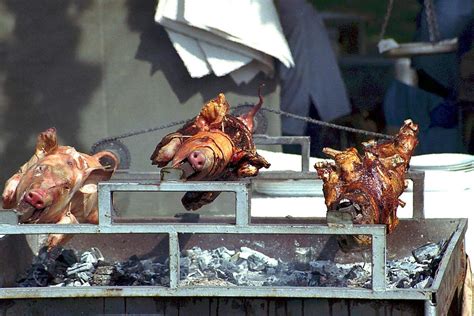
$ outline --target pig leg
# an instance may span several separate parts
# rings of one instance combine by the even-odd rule
[[[167,165],[171,161],[175,155],[179,147],[182,143],[182,139],[183,135],[180,133],[173,133],[166,136],[157,146],[150,158],[153,165],[157,165],[159,167],[163,167]]]
[[[64,244],[70,240],[73,236],[69,234],[70,235],[58,234],[49,234],[47,244],[48,248],[48,252],[49,251],[53,248]],[[57,223],[58,224],[79,224],[79,223],[76,218],[72,213],[68,211],[61,218]]]
[[[6,183],[2,196],[2,205],[4,209],[10,209],[15,207],[16,205],[16,189],[20,180],[22,176],[22,175],[18,173],[14,175],[13,175]]]
[[[264,167],[269,169],[270,165],[261,155],[246,152],[234,154],[234,158],[240,156],[241,156],[241,161],[236,171],[237,177],[241,178],[244,177],[252,177],[258,175],[259,169]]]
[[[212,203],[220,194],[222,192],[200,192],[190,191],[185,194],[181,200],[184,207],[189,211],[189,210],[193,210],[193,211],[198,209],[205,205]]]

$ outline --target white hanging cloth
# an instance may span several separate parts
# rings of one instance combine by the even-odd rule
[[[160,0],[155,15],[155,21],[163,25],[168,34],[173,45],[186,67],[192,78],[199,78],[214,72],[215,76],[223,76],[229,74],[237,83],[248,82],[260,71],[271,77],[274,73],[273,57],[289,68],[295,65],[287,42],[283,34],[277,12],[272,0]]]

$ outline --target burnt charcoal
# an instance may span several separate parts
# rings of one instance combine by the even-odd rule
[[[344,278],[349,279],[360,279],[364,278],[367,274],[363,267],[359,265],[354,265],[344,277]]]
[[[397,282],[396,287],[397,288],[410,288],[411,282],[412,281],[408,278],[404,278],[406,279],[401,279],[401,280]]]
[[[253,255],[252,255],[248,257],[247,261],[249,270],[254,271],[263,271],[266,267],[265,262],[258,257]]]
[[[78,262],[78,259],[76,255],[75,251],[74,251],[70,249],[63,249],[61,253],[56,260],[57,263],[63,263],[65,267],[66,266],[68,267],[73,265],[73,264]]]
[[[141,260],[136,256],[131,256],[128,261],[114,264],[115,271],[113,273],[111,279],[111,285],[127,286],[134,285],[165,285],[169,284],[169,278],[163,276],[168,274],[168,270],[167,265],[157,262],[156,259],[147,259]]]
[[[111,285],[112,281],[112,277],[116,270],[114,266],[108,265],[104,265],[102,266],[98,266],[93,275],[92,278],[91,284],[96,285],[100,285],[104,286]]]
[[[330,287],[354,287],[371,288],[371,263],[340,264],[327,260],[310,260],[314,257],[312,247],[298,247],[295,251],[295,261],[285,262],[280,259],[273,258],[248,247],[233,250],[223,247],[206,250],[196,247],[182,251],[180,258],[180,281],[187,285],[254,286],[307,286]],[[169,259],[159,263],[157,258],[141,259],[135,255],[122,262],[106,262],[99,249],[93,248],[78,255],[75,251],[57,248],[53,257],[44,249],[40,250],[26,274],[18,279],[19,286],[27,287],[50,286],[136,286],[140,285],[159,286],[169,286]],[[423,289],[431,286],[445,246],[443,242],[438,244],[439,250],[434,258],[433,244],[421,247],[413,251],[418,257],[413,256],[400,259],[387,261],[387,288],[412,288]]]
[[[53,280],[53,276],[48,272],[47,267],[43,264],[33,264],[33,265],[28,272],[26,277],[23,278],[17,281],[20,287],[45,287]]]
[[[76,263],[70,267],[66,270],[66,273],[68,277],[74,275],[76,275],[80,273],[86,272],[90,273],[91,276],[94,269],[94,265],[90,262],[79,262],[81,263]]]
[[[427,263],[434,258],[440,253],[441,249],[440,245],[436,243],[429,243],[427,244],[422,246],[412,251],[412,254],[418,263]]]
[[[321,275],[325,274],[325,269],[330,263],[331,265],[331,261],[325,260],[320,260],[318,261],[313,261],[309,263],[310,268],[311,272],[320,274]]]
[[[269,268],[266,270],[267,274],[268,275],[270,275],[271,276],[276,274],[276,269],[274,268]]]
[[[267,256],[260,252],[254,250],[247,247],[241,247],[239,257],[243,259],[249,259],[249,257],[252,257],[252,263],[253,261],[255,267],[258,267],[263,264],[264,266],[273,267],[273,268],[277,266],[278,266],[278,261],[275,259]]]
[[[299,270],[308,270],[309,268],[309,263],[311,259],[313,251],[312,252],[312,247],[297,247],[295,250],[295,268]]]
[[[428,288],[432,285],[433,281],[433,278],[430,276],[425,279],[417,283],[413,286],[411,287],[418,289],[423,289]]]

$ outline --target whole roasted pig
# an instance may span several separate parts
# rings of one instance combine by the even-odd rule
[[[166,135],[159,143],[151,156],[152,164],[163,167],[171,162],[171,167],[183,170],[184,177],[189,180],[234,180],[238,178],[256,176],[262,167],[268,168],[270,164],[261,156],[257,152],[252,136],[254,124],[253,119],[263,102],[261,95],[260,100],[247,114],[237,117],[228,114],[230,106],[221,92],[217,97],[206,103],[197,117],[187,123],[176,132]],[[221,192],[187,192],[182,199],[182,203],[187,210],[195,210],[215,200]]]
[[[117,158],[109,152],[103,151],[92,156],[78,152],[72,147],[58,145],[56,131],[53,127],[39,134],[37,140],[35,153],[6,183],[2,196],[3,208],[8,209],[15,209],[19,216],[20,223],[55,223],[59,224],[82,223],[98,224],[97,187],[98,182],[110,179],[118,164]],[[59,234],[50,234],[47,244],[49,248],[63,244],[71,237]]]
[[[380,141],[371,141],[363,143],[365,155],[361,156],[355,148],[350,148],[343,151],[339,151],[329,148],[324,148],[323,152],[333,158],[336,164],[320,162],[315,165],[318,175],[323,181],[323,189],[327,211],[337,211],[350,213],[353,223],[360,224],[386,224],[388,233],[392,232],[399,222],[396,213],[399,204],[403,207],[405,203],[398,198],[406,188],[405,175],[409,166],[410,159],[418,142],[417,138],[418,126],[410,120],[406,120],[398,133],[393,139]],[[370,239],[359,236],[355,243],[368,243]]]

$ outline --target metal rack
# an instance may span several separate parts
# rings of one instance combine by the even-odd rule
[[[56,224],[0,224],[0,234],[11,235],[44,234],[57,233],[72,234],[163,234],[168,236],[170,281],[169,287],[139,286],[116,286],[44,288],[24,288],[12,287],[0,288],[0,299],[37,298],[118,297],[232,297],[265,298],[271,297],[286,298],[322,298],[418,301],[423,304],[426,315],[444,315],[452,300],[458,287],[458,281],[464,273],[464,255],[463,243],[467,225],[467,219],[456,219],[434,220],[424,219],[423,208],[423,173],[410,173],[408,177],[414,180],[414,219],[404,221],[418,223],[421,231],[431,225],[447,224],[445,230],[450,232],[451,237],[431,288],[424,289],[387,289],[386,284],[386,264],[387,242],[386,229],[384,225],[342,225],[330,226],[323,224],[307,224],[295,223],[287,225],[253,223],[251,215],[251,181],[221,182],[193,182],[171,181],[161,182],[152,178],[145,179],[145,175],[122,174],[120,179],[99,183],[99,224],[60,225]],[[372,239],[372,277],[371,288],[285,287],[264,286],[260,287],[237,286],[233,287],[199,286],[180,286],[180,237],[184,234],[212,234],[299,235],[303,236],[326,235],[370,235]],[[235,196],[235,224],[188,223],[122,223],[114,221],[112,199],[114,192],[183,192],[185,191],[218,191],[233,192]],[[260,179],[286,179],[290,178],[305,179],[316,176],[309,171],[309,147],[304,139],[299,141],[307,154],[303,155],[302,172],[280,172],[260,177]]]

